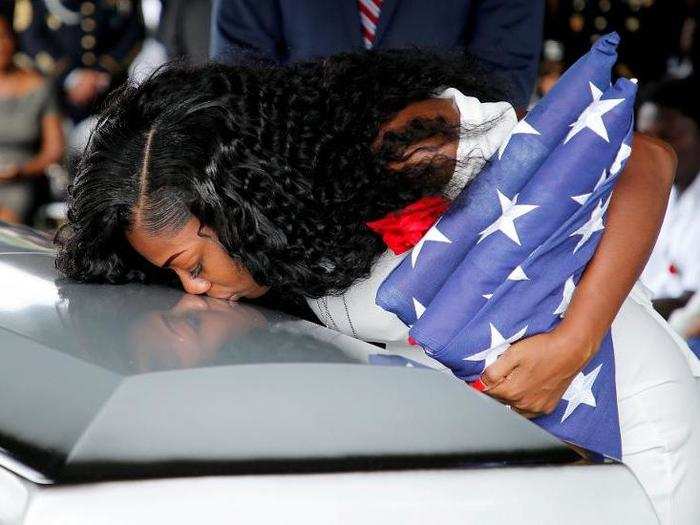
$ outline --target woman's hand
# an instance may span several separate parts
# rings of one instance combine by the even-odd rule
[[[481,378],[484,393],[510,406],[524,416],[530,418],[550,413],[555,410],[564,393],[574,378],[597,350],[598,343],[569,333],[565,326],[560,325],[552,331],[523,339],[509,347],[496,362],[487,367]]]
[[[494,363],[486,369],[482,378],[485,393],[508,404],[528,418],[553,411],[572,380],[594,354],[643,268],[654,244],[662,221],[675,171],[676,158],[669,146],[663,142],[635,133],[631,157],[615,188],[609,208],[607,222],[599,245],[581,278],[563,320],[553,331],[525,339],[513,345]]]

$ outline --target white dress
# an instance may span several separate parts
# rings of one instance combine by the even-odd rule
[[[648,291],[643,285],[637,284],[623,305],[612,326],[612,335],[615,351],[616,381],[623,454],[622,461],[630,468],[647,492],[662,523],[685,524],[700,523],[700,384],[700,364],[684,342],[653,309]],[[387,347],[406,346],[408,328],[393,314],[382,309],[375,304],[376,293],[381,283],[408,253],[396,256],[388,250],[375,262],[370,277],[353,285],[342,295],[308,300],[310,307],[326,326],[362,340],[387,343]],[[460,113],[462,123],[469,126],[492,117],[495,111],[501,111],[508,123],[504,128],[498,128],[480,142],[482,153],[487,158],[491,156],[515,122],[515,116],[503,112],[503,106],[480,104],[478,100],[450,88],[439,96],[452,99]],[[474,172],[455,173],[456,185],[464,186]],[[458,155],[474,148],[474,144],[464,145],[461,140]]]
[[[649,261],[642,275],[642,280],[651,290],[655,298],[678,297],[689,291],[692,292],[700,290],[700,173],[693,182],[681,195],[674,186],[670,197],[666,213],[660,233]]]

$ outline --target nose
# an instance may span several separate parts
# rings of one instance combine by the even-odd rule
[[[211,282],[207,280],[200,277],[193,277],[188,274],[184,274],[180,273],[179,276],[184,289],[187,293],[197,295],[205,294],[210,290],[211,286]]]

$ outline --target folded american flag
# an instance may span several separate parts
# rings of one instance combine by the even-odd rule
[[[576,285],[600,239],[613,187],[631,151],[633,108],[637,84],[622,78],[611,86],[611,72],[620,38],[614,33],[599,39],[588,53],[575,63],[551,90],[513,130],[489,165],[459,197],[379,288],[376,303],[412,327],[409,334],[434,358],[450,368],[457,377],[472,382],[517,339],[552,330],[564,315]],[[573,381],[554,413],[532,420],[560,438],[601,455],[620,460],[621,454],[612,341],[609,332],[596,355]]]

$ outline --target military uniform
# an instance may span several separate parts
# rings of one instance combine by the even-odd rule
[[[545,38],[560,41],[564,48],[564,64],[568,66],[585,53],[593,42],[602,35],[612,31],[619,32],[623,40],[618,50],[619,58],[615,71],[615,75],[638,78],[641,84],[660,79],[666,76],[669,60],[679,54],[680,35],[684,20],[690,12],[686,2],[663,0],[553,0],[548,3],[549,11],[545,28]]]
[[[0,16],[6,20],[11,23],[13,19],[14,6],[14,2],[5,0],[0,1]]]
[[[55,77],[60,89],[71,71],[87,68],[107,72],[112,80],[112,87],[126,78],[128,67],[140,50],[145,34],[142,18],[140,0],[15,0],[14,25],[18,37],[20,60],[33,65],[45,74]],[[68,112],[75,119],[85,113],[89,114],[88,108],[74,108],[62,97]]]

